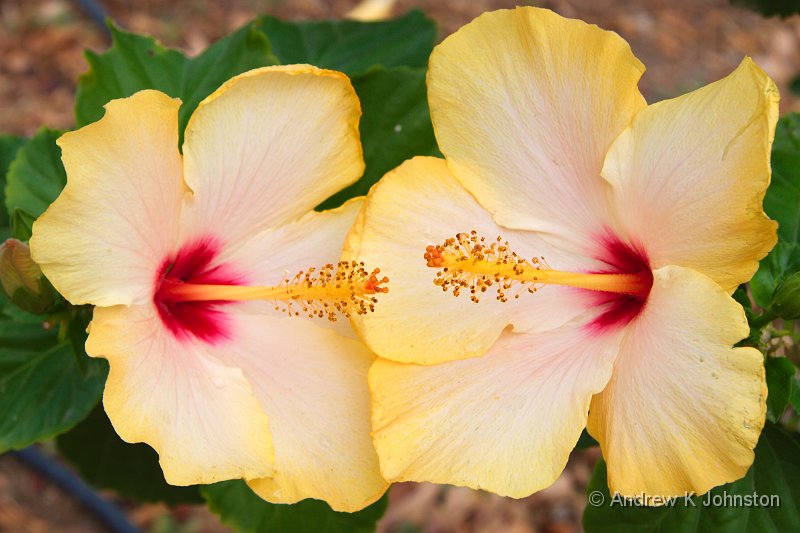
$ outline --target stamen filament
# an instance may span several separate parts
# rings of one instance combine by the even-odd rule
[[[460,270],[478,275],[489,276],[526,283],[539,284],[548,284],[568,286],[590,290],[633,295],[637,295],[647,288],[647,282],[638,274],[611,274],[599,273],[591,274],[552,270],[544,268],[540,257],[533,265],[523,259],[513,263],[499,263],[485,259],[474,259],[466,261],[446,255],[443,266],[448,269]]]
[[[509,244],[498,237],[496,241],[489,244],[473,230],[470,234],[460,233],[438,246],[428,246],[424,256],[428,267],[442,269],[437,273],[434,283],[445,291],[452,290],[457,297],[462,290],[468,290],[473,301],[478,302],[481,293],[486,292],[489,287],[495,286],[498,293],[497,300],[508,301],[507,291],[516,284],[527,285],[528,292],[534,293],[540,285],[551,284],[626,295],[641,296],[648,294],[651,284],[650,272],[620,273],[580,273],[551,270],[542,257],[525,260],[510,249]],[[513,296],[518,299],[519,294]]]
[[[206,285],[200,284],[176,284],[171,290],[171,294],[183,301],[236,301],[300,299],[307,300],[340,300],[349,299],[353,294],[368,295],[376,292],[368,292],[365,288],[349,285],[327,286],[305,285],[289,286],[285,285],[273,286]]]
[[[374,295],[388,292],[388,288],[381,285],[389,282],[388,277],[379,278],[380,269],[375,269],[371,272],[365,271],[363,264],[354,261],[326,265],[318,270],[312,268],[300,272],[292,278],[284,278],[281,284],[276,286],[257,286],[200,284],[169,280],[164,280],[160,289],[161,299],[173,302],[221,302],[263,300],[276,302],[276,310],[284,309],[289,315],[299,316],[300,312],[294,305],[302,307],[302,312],[311,317],[325,317],[334,322],[337,318],[337,313],[341,313],[348,317],[353,313],[362,314],[372,311],[377,300]]]

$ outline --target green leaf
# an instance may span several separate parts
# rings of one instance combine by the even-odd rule
[[[123,31],[109,23],[112,39],[112,47],[102,55],[87,50],[85,54],[90,69],[80,76],[77,88],[75,113],[77,126],[81,127],[100,119],[104,113],[103,106],[110,100],[129,96],[143,89],[156,89],[176,98],[180,95],[181,78],[187,59],[182,53],[176,50],[163,47],[152,38]]]
[[[785,320],[791,320],[800,319],[800,272],[795,272],[785,276],[778,284],[775,288],[772,301],[770,308],[772,314]]]
[[[767,408],[767,415],[769,419],[774,422],[778,421],[788,405],[790,396],[793,378],[795,377],[796,370],[792,362],[785,357],[767,357],[765,361],[766,378],[768,387]]]
[[[794,376],[792,383],[789,401],[796,413],[800,415],[800,378]]]
[[[309,63],[319,67],[342,71],[351,76],[364,72],[374,65],[421,67],[426,67],[436,36],[436,28],[434,23],[419,11],[412,11],[403,17],[382,22],[365,22],[346,20],[295,22],[283,21],[270,16],[260,18],[260,27],[270,41],[274,53],[282,64]]]
[[[797,0],[731,0],[731,3],[736,6],[745,7],[758,12],[765,16],[779,16],[783,18],[790,16],[794,14],[800,13],[800,2]]]
[[[756,303],[763,308],[769,308],[775,288],[780,281],[790,274],[800,269],[800,114],[794,113],[782,117],[778,123],[772,153],[772,182],[764,197],[764,208],[767,214],[779,223],[778,232],[779,242],[769,255],[762,260],[758,271],[750,283]]]
[[[800,444],[795,435],[789,434],[774,424],[766,423],[757,447],[754,464],[744,478],[714,489],[707,495],[685,498],[681,496],[661,507],[640,507],[628,499],[623,507],[619,498],[612,498],[606,483],[606,464],[600,460],[588,488],[589,502],[583,517],[583,526],[588,533],[645,532],[690,532],[751,533],[800,531]],[[757,497],[748,506],[745,497],[753,498],[754,493]],[[739,504],[731,504],[736,497],[741,497]],[[729,497],[727,505],[723,505],[725,497]]]
[[[43,128],[38,131],[28,143],[19,150],[8,171],[5,192],[5,204],[12,222],[14,237],[23,240],[29,239],[31,222],[43,213],[50,204],[60,193],[66,182],[66,175],[61,160],[61,150],[55,143],[62,132]]]
[[[361,179],[324,202],[319,208],[326,209],[340,205],[347,199],[365,194],[383,175],[410,157],[417,155],[440,155],[433,132],[428,109],[424,70],[399,67],[388,69],[378,66],[365,74],[353,77],[352,81],[361,102],[363,115],[360,124],[360,130],[366,167]]]
[[[90,359],[85,354],[81,354],[83,361],[79,364],[68,341],[60,341],[55,331],[44,330],[42,322],[16,322],[4,314],[0,319],[0,423],[0,452],[10,449],[19,449],[41,440],[50,438],[71,428],[86,416],[100,399],[107,372],[106,361]]]
[[[0,180],[4,180],[10,165],[16,156],[18,150],[27,143],[28,139],[27,138],[14,135],[10,135],[0,135]]]
[[[780,240],[787,243],[800,243],[800,114],[792,113],[780,119],[777,126],[772,153],[772,182],[766,194],[764,201],[764,207],[767,214],[779,223],[778,234]]]
[[[800,244],[784,242],[779,242],[769,255],[762,260],[758,270],[750,282],[751,290],[756,303],[763,308],[769,308],[772,302],[775,289],[782,280],[800,268]]]
[[[11,135],[2,135],[0,138],[0,190],[4,191],[6,184],[6,177],[10,165],[15,158],[18,151],[28,140],[22,137]],[[3,230],[9,226],[10,220],[6,210],[0,208],[0,227]],[[5,232],[1,237],[7,238],[11,233]]]
[[[132,498],[142,502],[162,502],[172,505],[183,503],[203,503],[197,486],[185,487],[168,486],[159,465],[157,452],[145,444],[130,444],[121,440],[114,430],[102,407],[98,406],[86,419],[67,433],[60,435],[57,440],[58,449],[78,470],[84,479],[98,488],[113,490],[123,496]]]
[[[253,22],[215,43],[195,58],[188,58],[179,51],[163,47],[152,38],[125,32],[111,25],[112,47],[106,52],[99,55],[88,51],[86,55],[91,69],[80,77],[77,91],[75,112],[77,125],[82,126],[96,121],[102,117],[104,105],[110,100],[129,96],[143,89],[156,89],[183,101],[180,111],[180,127],[181,135],[189,117],[199,103],[231,77],[248,70],[277,63],[277,59],[271,54],[269,44],[263,33],[257,29],[257,23]]]
[[[387,500],[385,496],[364,510],[354,513],[335,512],[324,502],[317,500],[304,500],[292,505],[272,504],[263,500],[252,492],[243,481],[234,480],[203,486],[201,492],[212,512],[220,516],[223,522],[239,532],[250,533],[276,531],[312,531],[316,533],[370,533],[374,531],[376,523],[385,511]]]
[[[11,217],[11,234],[10,236],[23,241],[28,241],[32,235],[32,226],[35,221],[34,217],[21,210],[16,210]]]
[[[742,305],[748,318],[752,315],[752,306],[751,302],[744,285],[740,285],[735,291],[732,296],[736,301]]]
[[[758,318],[754,315],[750,298],[747,293],[745,285],[740,285],[735,291],[732,296],[737,302],[741,304],[744,310],[746,318],[750,327],[750,331],[748,336],[737,343],[736,346],[749,346],[756,347],[760,346],[761,331],[763,327],[756,324]]]

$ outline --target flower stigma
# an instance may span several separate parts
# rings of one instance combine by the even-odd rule
[[[519,298],[521,293],[510,294],[511,289],[524,285],[529,293],[535,293],[542,284],[569,286],[582,289],[638,297],[646,297],[652,285],[652,276],[650,272],[596,273],[580,273],[552,270],[543,257],[535,257],[529,260],[521,257],[511,250],[509,243],[498,236],[494,242],[488,242],[474,230],[468,233],[459,233],[453,238],[446,239],[442,245],[430,245],[426,247],[424,258],[428,267],[440,269],[433,281],[435,285],[458,296],[463,292],[468,291],[473,302],[478,303],[483,293],[494,287],[497,293],[496,299],[504,303],[511,297]]]
[[[365,314],[373,311],[378,299],[374,295],[388,292],[388,287],[382,286],[390,281],[387,276],[379,277],[380,269],[366,270],[363,262],[341,261],[336,264],[327,264],[318,270],[314,267],[299,272],[293,277],[285,277],[278,286],[251,286],[220,284],[200,284],[164,279],[161,292],[167,292],[171,301],[190,302],[225,302],[259,300],[275,301],[275,310],[282,310],[290,316],[305,315],[312,318],[326,318],[331,321],[337,321],[339,313],[349,318],[353,314]]]

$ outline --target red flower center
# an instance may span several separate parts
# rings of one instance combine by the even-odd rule
[[[238,285],[243,284],[244,280],[225,265],[215,265],[214,261],[220,250],[213,239],[199,239],[182,247],[178,252],[164,259],[160,266],[155,280],[153,300],[162,321],[168,330],[177,338],[183,341],[195,338],[211,343],[217,343],[230,337],[230,330],[227,318],[221,308],[233,302],[220,300],[202,301],[185,301],[175,289],[185,284]]]
[[[624,327],[640,314],[644,308],[652,286],[653,278],[649,260],[646,253],[642,247],[624,242],[615,236],[606,236],[601,239],[602,245],[602,251],[596,258],[605,263],[609,267],[592,272],[604,274],[640,274],[646,281],[646,290],[636,295],[589,291],[594,305],[604,307],[603,312],[589,324],[589,328],[598,332],[604,332],[610,329]]]

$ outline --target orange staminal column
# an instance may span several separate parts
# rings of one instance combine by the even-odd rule
[[[492,242],[487,242],[485,238],[473,231],[469,233],[458,233],[454,238],[448,239],[441,245],[431,245],[426,248],[424,258],[428,267],[439,269],[433,283],[446,291],[452,291],[455,296],[468,292],[472,301],[478,302],[482,294],[495,287],[498,301],[508,301],[512,288],[523,285],[532,294],[542,285],[550,284],[568,286],[588,290],[635,296],[647,296],[651,285],[651,272],[617,273],[580,273],[552,270],[542,257],[525,259],[517,255],[501,237]],[[520,293],[516,292],[512,296],[519,299]]]
[[[373,311],[377,300],[376,295],[388,292],[388,287],[383,286],[390,280],[386,277],[379,277],[380,269],[366,270],[363,263],[342,261],[335,265],[327,264],[318,270],[314,267],[301,271],[292,278],[287,277],[277,286],[214,285],[174,282],[168,288],[169,297],[172,301],[183,302],[216,301],[222,302],[260,300],[274,301],[276,310],[281,310],[292,316],[305,315],[311,317],[327,318],[335,322],[340,314],[349,317],[353,314],[364,314]]]

